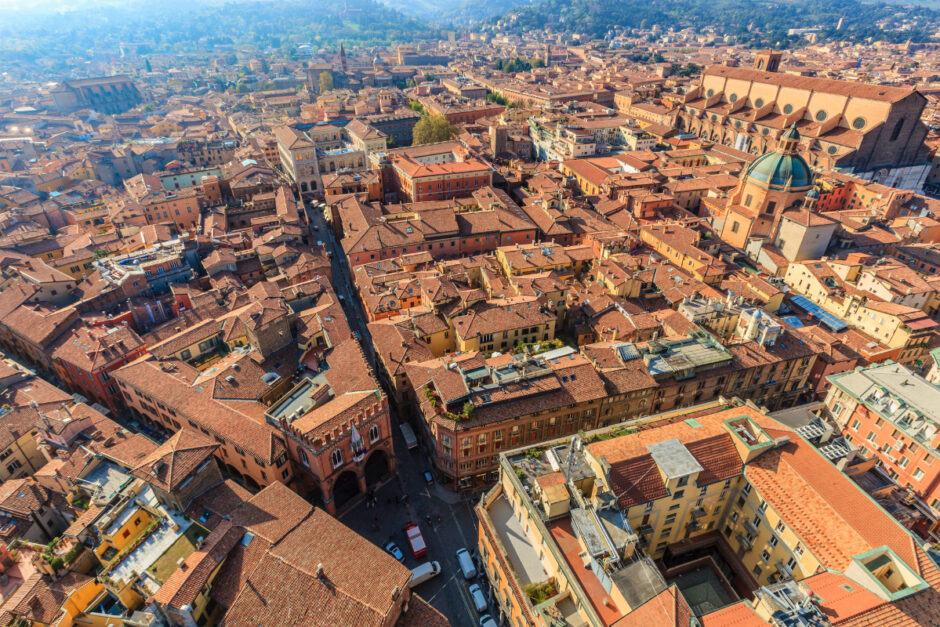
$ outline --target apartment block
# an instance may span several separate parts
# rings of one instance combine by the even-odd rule
[[[668,416],[635,432],[627,425],[499,454],[499,480],[477,506],[480,554],[502,611],[514,625],[549,625],[558,615],[570,624],[684,626],[691,624],[860,624],[889,621],[931,622],[940,571],[900,525],[793,430],[745,405],[701,406]]]
[[[864,458],[875,458],[885,471],[900,485],[912,490],[940,515],[940,465],[938,461],[937,445],[940,441],[940,415],[936,412],[940,398],[940,389],[901,365],[890,361],[829,376],[831,387],[825,401],[830,414],[846,439],[853,444]]]

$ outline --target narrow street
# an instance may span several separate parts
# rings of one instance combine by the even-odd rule
[[[438,561],[441,567],[442,574],[416,587],[416,592],[449,618],[455,627],[478,625],[480,615],[475,609],[468,590],[470,584],[479,583],[489,599],[488,585],[484,574],[469,582],[465,580],[457,564],[456,551],[462,547],[475,552],[477,544],[477,528],[473,495],[455,493],[435,483],[427,485],[424,475],[431,467],[420,447],[409,451],[398,427],[399,423],[396,408],[392,404],[390,408],[395,444],[397,476],[376,492],[374,508],[361,501],[338,517],[342,522],[377,545],[383,546],[392,539],[404,555],[404,564],[410,569],[426,561]],[[306,204],[313,242],[321,241],[332,254],[333,289],[343,297],[343,306],[352,329],[360,334],[360,342],[371,365],[375,368],[375,356],[365,319],[360,309],[343,253],[320,209],[314,205]],[[404,530],[405,525],[412,521],[420,527],[428,548],[427,556],[417,560],[412,555]],[[494,602],[488,612],[497,619],[500,613]],[[399,503],[401,495],[408,495],[405,503]]]

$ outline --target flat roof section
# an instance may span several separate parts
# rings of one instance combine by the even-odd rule
[[[702,472],[704,469],[696,459],[678,439],[675,438],[652,444],[646,446],[653,459],[661,471],[666,476],[667,480],[679,478]]]

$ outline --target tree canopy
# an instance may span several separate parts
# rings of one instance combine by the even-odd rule
[[[334,86],[333,78],[331,72],[324,71],[319,74],[319,93],[323,94],[332,91]]]
[[[819,40],[837,39],[857,42],[877,40],[898,43],[907,41],[924,42],[934,40],[940,11],[911,3],[902,5],[883,2],[863,2],[859,0],[831,0],[815,3],[793,0],[780,0],[776,2],[756,2],[737,0],[649,0],[642,2],[628,2],[621,0],[541,0],[498,18],[502,29],[514,32],[546,30],[585,34],[600,38],[608,37],[620,31],[635,29],[644,31],[656,26],[666,31],[691,27],[701,31],[710,27],[719,34],[732,36],[736,43],[755,47],[791,47],[805,41],[799,34],[788,34],[789,29],[804,27],[819,27]]]
[[[415,126],[413,130],[413,145],[419,145],[447,141],[455,138],[459,132],[457,128],[448,121],[445,117],[437,115],[424,115]]]

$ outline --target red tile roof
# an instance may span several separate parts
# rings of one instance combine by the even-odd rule
[[[184,427],[151,453],[132,469],[131,474],[167,492],[172,492],[204,462],[210,458],[219,446],[215,441],[197,431]]]

